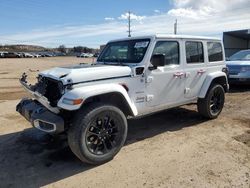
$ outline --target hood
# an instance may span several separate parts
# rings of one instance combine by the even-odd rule
[[[250,61],[226,61],[226,65],[231,66],[239,66],[246,65],[250,66]]]
[[[65,67],[58,67],[47,70],[40,73],[40,75],[52,78],[53,79],[60,80],[65,84],[71,83],[75,83],[91,81],[96,81],[104,79],[121,77],[126,76],[130,76],[131,74],[131,68],[127,66],[109,65],[100,65],[94,64],[96,65],[82,64],[84,65],[80,65]]]

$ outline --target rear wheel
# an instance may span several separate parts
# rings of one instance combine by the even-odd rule
[[[85,162],[92,164],[99,164],[104,163],[112,159],[119,151],[123,145],[126,139],[127,133],[127,121],[122,111],[118,108],[111,105],[98,104],[90,106],[87,110],[80,110],[76,116],[75,120],[73,124],[68,133],[68,139],[69,145],[74,154],[80,159]]]
[[[198,112],[205,117],[210,119],[214,119],[218,117],[222,110],[224,105],[225,96],[225,92],[222,86],[218,84],[214,84],[216,85],[211,86],[208,92],[207,93],[205,98],[199,99],[198,100],[198,105],[197,103],[198,108]]]

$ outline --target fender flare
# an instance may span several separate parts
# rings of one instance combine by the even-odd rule
[[[205,97],[210,86],[214,79],[223,77],[224,79],[225,77],[226,83],[224,83],[226,86],[228,91],[229,87],[227,77],[227,75],[223,72],[214,72],[209,74],[208,74],[203,84],[199,93],[198,98],[205,98]]]
[[[73,89],[64,94],[58,102],[57,106],[63,109],[71,111],[80,109],[81,107],[88,98],[104,94],[113,93],[117,93],[121,94],[124,98],[134,117],[135,116],[139,113],[138,112],[137,109],[135,105],[131,100],[127,92],[123,86],[118,84],[99,84],[97,85],[85,86]],[[83,99],[83,103],[78,105],[71,105],[63,103],[63,98],[74,99]]]

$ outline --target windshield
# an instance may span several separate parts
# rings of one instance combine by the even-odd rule
[[[236,53],[229,58],[230,61],[241,60],[242,61],[246,60],[250,60],[250,50],[246,50],[244,51],[240,51]]]
[[[103,51],[100,55],[97,61],[102,62],[113,62],[124,63],[122,62],[129,63],[138,63],[142,61],[149,45],[150,41],[150,39],[141,39],[137,40],[129,40],[125,41],[111,42],[107,44]]]

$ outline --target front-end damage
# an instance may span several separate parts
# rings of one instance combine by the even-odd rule
[[[24,73],[20,79],[21,85],[32,95],[33,99],[22,99],[16,107],[16,111],[20,113],[26,119],[35,127],[45,132],[52,133],[62,133],[65,129],[65,120],[60,110],[57,106],[58,101],[64,93],[64,88],[60,81],[54,80],[53,79],[40,76],[38,76],[38,82],[34,85],[28,84],[27,79],[27,75]]]
[[[60,133],[64,131],[64,119],[60,116],[50,111],[38,102],[38,101],[30,99],[22,99],[20,103],[17,105],[16,110],[17,111],[36,128],[45,132],[52,133]]]

